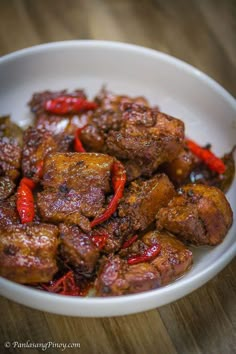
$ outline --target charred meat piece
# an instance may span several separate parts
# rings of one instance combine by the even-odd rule
[[[43,183],[44,187],[53,188],[61,188],[65,187],[76,190],[86,186],[89,188],[91,184],[94,187],[102,189],[103,191],[107,193],[111,191],[110,180],[111,172],[111,168],[114,161],[113,157],[107,155],[94,153],[54,153],[47,157],[45,161],[44,170]]]
[[[104,235],[102,234],[108,235],[107,241],[106,242],[102,250],[102,252],[107,253],[113,253],[119,250],[121,247],[124,241],[128,236],[133,234],[134,230],[133,227],[132,218],[126,217],[122,217],[114,216],[105,222],[101,225],[94,228],[93,230],[93,234]]]
[[[11,225],[1,229],[0,236],[0,275],[16,282],[23,283],[48,282],[52,279],[57,270],[56,255],[58,244],[58,230],[56,226],[45,224],[29,224],[27,225]]]
[[[59,134],[64,132],[68,134],[73,134],[76,128],[85,125],[87,121],[86,115],[82,114],[78,115],[68,114],[63,116],[49,113],[45,111],[44,104],[49,100],[57,98],[61,96],[70,96],[78,98],[87,98],[82,90],[76,90],[70,93],[65,90],[53,92],[49,91],[40,92],[34,94],[29,104],[32,112],[35,116],[35,127],[40,129],[44,129],[50,131],[54,134]]]
[[[18,213],[16,207],[16,196],[14,195],[9,198],[5,200],[0,201],[0,228],[4,227],[5,226],[15,224],[19,224],[20,222],[19,214]]]
[[[91,153],[55,153],[46,158],[44,166],[44,174],[43,179],[44,191],[38,194],[38,198],[37,202],[40,213],[44,221],[55,222],[57,223],[62,222],[79,225],[85,231],[90,231],[90,222],[88,218],[93,218],[103,213],[106,201],[106,194],[111,192],[111,169],[114,159],[107,155]]]
[[[159,210],[157,214],[157,228],[168,230],[184,241],[197,245],[218,245],[224,238],[232,223],[233,215],[231,208],[224,194],[217,188],[204,185],[194,185],[187,185],[179,189],[178,194],[171,200],[167,206]]]
[[[118,130],[121,124],[122,116],[119,111],[105,111],[99,108],[89,117],[88,122],[82,130],[81,133],[81,139],[86,148],[86,151],[99,152],[106,152],[106,141],[107,135],[110,130]]]
[[[44,129],[39,129],[31,127],[24,132],[24,142],[22,154],[22,168],[24,176],[29,177],[33,177],[35,173],[37,168],[37,164],[44,160],[47,155],[54,152],[67,152],[69,149],[73,138],[70,136],[63,133],[56,135],[52,134],[51,132]]]
[[[112,111],[116,112],[122,110],[123,106],[123,104],[128,103],[134,103],[145,106],[149,106],[147,99],[141,96],[136,97],[132,97],[124,95],[117,95],[109,91],[104,88],[101,89],[101,90],[95,98],[95,100],[99,107],[105,111]]]
[[[119,206],[118,211],[120,217],[128,217],[131,221],[133,231],[136,230],[142,231],[146,229],[155,219],[156,214],[159,209],[167,205],[172,198],[175,194],[174,187],[165,174],[159,174],[146,181],[141,180],[137,180],[131,183],[127,189],[121,202]]]
[[[75,190],[68,187],[66,183],[57,189],[46,189],[45,191],[38,193],[37,202],[41,216],[43,220],[55,223],[64,222],[70,224],[78,224],[83,230],[88,231],[90,230],[90,222],[88,218],[92,218],[103,213],[105,202],[105,193],[99,188],[86,185],[86,181],[84,181],[85,184]]]
[[[122,115],[122,123],[121,128],[117,131],[109,131],[106,141],[107,151],[110,154],[115,156],[119,159],[126,160],[135,160],[142,170],[142,174],[149,176],[154,172],[161,163],[172,161],[179,153],[183,144],[184,134],[184,123],[178,119],[169,116],[165,114],[152,109],[134,104],[127,104],[125,110]]]
[[[2,116],[0,119],[0,176],[4,176],[8,177],[13,181],[17,179],[20,173],[19,171],[20,167],[21,159],[21,149],[23,132],[21,128],[11,121],[9,116]]]
[[[105,89],[102,89],[100,93],[95,97],[95,101],[98,105],[98,108],[93,112],[88,112],[87,117],[87,123],[81,133],[81,138],[83,143],[86,147],[86,151],[99,152],[106,152],[106,144],[105,144],[108,132],[111,130],[119,130],[123,119],[121,112],[123,111],[126,103],[133,103],[140,104],[145,106],[149,106],[148,102],[145,98],[141,97],[136,97],[132,98],[128,96],[121,95],[121,96],[113,94]]]
[[[81,134],[81,137],[86,147],[86,151],[99,152],[106,152],[106,147],[105,142],[107,134],[110,130],[119,130],[122,122],[122,116],[121,112],[124,110],[125,104],[130,103],[134,103],[149,107],[148,101],[143,97],[131,97],[124,95],[117,95],[103,88],[95,98],[95,102],[97,103],[98,107],[93,113],[89,112],[87,115],[87,123]]]
[[[97,262],[100,255],[99,249],[92,240],[91,235],[83,232],[78,226],[74,225],[69,225],[61,224],[59,227],[61,243],[60,248],[60,254],[62,258],[66,263],[70,265],[75,269],[77,273],[80,273],[87,277],[91,277],[94,271]]]
[[[23,142],[23,130],[16,124],[11,121],[10,116],[4,116],[0,117],[0,137],[2,137],[13,138],[19,146],[22,146]]]
[[[103,250],[106,253],[111,253],[119,250],[127,237],[134,235],[137,232],[143,231],[147,228],[154,222],[157,211],[164,206],[171,200],[175,193],[174,188],[167,176],[163,174],[159,174],[148,180],[138,180],[132,183],[127,187],[118,207],[118,212],[111,218],[104,223],[93,229],[94,233],[107,234],[108,238]]]
[[[1,138],[0,139],[0,176],[6,176],[13,180],[13,181],[17,179],[19,176],[20,172],[19,172],[21,161],[21,148],[18,144],[16,139],[13,138],[3,137]]]
[[[101,253],[112,253],[117,251],[121,248],[124,238],[128,236],[132,230],[128,218],[121,218],[113,217],[103,224],[93,229],[91,232],[87,233],[83,232],[78,226],[61,224],[59,226],[61,243],[60,250],[60,255],[64,261],[75,269],[77,273],[79,273],[87,277],[91,277],[93,274]],[[95,238],[102,239],[105,237],[105,243],[101,247],[96,243]]]
[[[14,191],[16,186],[14,182],[8,177],[0,177],[0,201],[7,199],[8,197],[12,195]]]
[[[187,149],[183,148],[179,154],[173,161],[166,163],[164,163],[161,167],[161,168],[168,176],[175,186],[179,187],[180,186],[185,182],[193,169],[199,161],[192,153],[192,152]]]
[[[97,278],[95,282],[96,291],[98,296],[113,296],[136,293],[146,291],[157,288],[174,280],[186,272],[192,264],[192,253],[178,240],[174,237],[166,233],[161,233],[157,231],[152,231],[143,236],[142,240],[138,240],[129,248],[121,251],[119,255],[111,255],[101,263]],[[161,246],[160,253],[149,261],[142,262],[130,265],[127,260],[133,255],[141,254],[150,247],[157,244]]]
[[[193,260],[192,252],[180,241],[176,237],[166,232],[153,231],[148,233],[143,236],[142,240],[147,246],[151,246],[157,242],[161,244],[161,250],[158,256],[151,261],[151,263],[160,274],[161,280],[161,285],[165,285],[173,281],[183,275],[191,267]]]
[[[87,150],[93,150],[107,153],[117,158],[123,162],[127,170],[127,175],[129,181],[142,175],[149,176],[156,170],[159,165],[165,162],[169,162],[176,158],[180,152],[183,145],[184,137],[184,123],[180,120],[159,112],[157,109],[152,109],[146,106],[142,106],[135,103],[123,103],[122,110],[114,111],[107,111],[100,113],[99,109],[94,113],[88,125],[81,131],[81,139]]]
[[[105,297],[106,296],[116,296],[141,292],[146,291],[160,287],[160,275],[153,265],[149,263],[142,263],[130,266],[127,262],[127,260],[123,259],[118,255],[110,255],[101,265],[98,275],[95,281],[96,295]]]

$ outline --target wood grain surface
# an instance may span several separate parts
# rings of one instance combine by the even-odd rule
[[[75,39],[102,39],[128,42],[153,48],[175,56],[197,67],[212,77],[227,89],[232,95],[236,96],[236,1],[224,0],[183,0],[177,1],[163,0],[30,0],[0,0],[0,56],[19,49],[46,42]],[[173,303],[154,310],[135,315],[100,319],[86,318],[77,318],[55,315],[33,310],[0,297],[0,353],[41,353],[41,349],[24,349],[4,348],[4,341],[23,343],[29,341],[33,343],[51,342],[56,343],[80,343],[80,349],[66,349],[64,353],[129,354],[176,354],[205,353],[220,354],[236,353],[236,260],[233,260],[222,272],[207,284],[191,294]],[[51,347],[46,352],[57,353],[62,350]]]

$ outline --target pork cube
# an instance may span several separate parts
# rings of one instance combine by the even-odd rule
[[[57,271],[56,256],[58,244],[58,230],[56,226],[45,224],[26,224],[24,225],[10,225],[4,228],[1,228],[0,237],[0,275],[16,282],[28,284],[38,282],[49,282]]]
[[[16,208],[16,196],[14,195],[9,198],[5,200],[1,200],[0,203],[0,228],[5,226],[8,225],[16,224],[20,223],[20,220],[18,212]]]
[[[87,218],[94,218],[102,214],[105,209],[106,203],[106,194],[111,192],[111,170],[114,159],[107,155],[92,153],[55,153],[47,157],[45,161],[43,179],[44,191],[38,194],[37,203],[39,210],[43,220],[51,222],[63,222],[71,224],[77,224],[85,231],[90,231],[90,220]]]
[[[126,108],[122,114],[122,123],[119,130],[112,130],[108,132],[106,142],[107,148],[106,152],[122,160],[134,160],[138,166],[140,166],[142,174],[149,176],[155,171],[160,164],[171,161],[176,157],[177,157],[183,145],[184,139],[184,124],[181,120],[177,119],[153,109],[135,104],[127,104]]]
[[[47,155],[56,152],[67,152],[69,149],[72,141],[72,137],[65,134],[56,135],[44,129],[37,129],[30,126],[24,133],[24,143],[22,153],[22,169],[25,176],[30,178],[34,176],[34,175],[37,170],[38,163],[44,160]]]
[[[0,201],[3,200],[7,199],[8,197],[12,195],[14,191],[16,186],[14,182],[8,177],[4,176],[6,177],[0,177]]]
[[[167,233],[161,233],[157,231],[151,231],[143,236],[141,239],[132,244],[129,248],[121,250],[118,255],[111,255],[101,263],[95,285],[98,296],[113,296],[136,293],[154,289],[167,284],[184,274],[190,267],[192,263],[192,253],[179,240]],[[155,245],[160,245],[160,253],[153,257],[150,256],[150,260],[143,260],[136,264],[129,264],[128,260],[132,257],[142,256],[145,251]]]
[[[46,157],[44,169],[43,184],[45,187],[58,188],[63,185],[69,189],[79,190],[82,184],[87,186],[92,185],[102,189],[107,193],[111,190],[110,185],[111,168],[114,161],[113,157],[107,155],[94,153],[56,153]]]
[[[97,278],[95,282],[96,295],[104,297],[107,296],[118,296],[128,294],[138,293],[149,290],[157,288],[160,286],[160,275],[153,265],[146,263],[142,263],[130,266],[128,265],[126,260],[121,258],[119,255],[110,255],[101,265]]]
[[[157,214],[157,228],[167,230],[173,233],[180,239],[196,245],[217,245],[224,239],[233,221],[233,212],[224,194],[218,188],[199,184],[189,184],[179,189],[178,194],[171,200],[167,206],[159,210]]]
[[[174,187],[165,174],[159,174],[146,181],[141,180],[137,180],[131,183],[131,184],[127,189],[121,202],[119,206],[119,216],[122,217],[128,216],[133,226],[133,230],[143,230],[147,228],[151,223],[155,221],[155,217],[158,210],[168,204],[175,194]]]
[[[21,163],[21,148],[18,144],[16,139],[13,138],[3,137],[1,138],[0,139],[0,176],[6,176],[13,180],[13,181],[18,178],[20,173],[19,171]]]
[[[82,232],[80,228],[75,225],[74,226],[62,224],[59,226],[61,243],[60,248],[60,254],[64,261],[75,268],[77,273],[79,273],[86,277],[90,277],[93,273],[100,254],[99,249],[92,240],[91,235]]]

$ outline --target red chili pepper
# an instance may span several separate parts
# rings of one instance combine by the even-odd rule
[[[127,261],[129,265],[131,265],[143,262],[149,261],[156,257],[160,252],[161,248],[161,246],[160,244],[156,244],[152,246],[145,250],[143,254],[130,257]]]
[[[84,98],[79,97],[67,96],[60,96],[54,99],[47,100],[44,105],[44,109],[48,112],[56,114],[61,115],[69,113],[78,113],[84,111],[97,109],[97,105],[95,102],[89,101]]]
[[[75,281],[74,275],[73,271],[68,271],[67,273],[57,280],[55,281],[50,282],[49,285],[44,284],[40,283],[40,285],[43,289],[48,291],[49,292],[65,295],[77,296],[81,295],[81,291],[79,287],[77,285]]]
[[[35,215],[34,206],[34,199],[32,191],[33,191],[36,186],[36,184],[33,180],[26,177],[23,177],[20,182],[17,192],[16,207],[19,214],[20,218],[22,224],[30,222],[34,221],[33,220]],[[42,176],[43,161],[39,161],[36,165],[36,168],[35,177],[39,178],[43,177]]]
[[[112,183],[114,191],[114,193],[113,197],[108,205],[108,206],[104,213],[100,216],[94,219],[90,224],[91,228],[109,219],[116,210],[119,202],[123,195],[125,185],[126,181],[126,172],[124,167],[120,161],[115,161],[112,166]]]
[[[223,161],[212,153],[210,150],[199,146],[198,144],[193,141],[189,139],[186,139],[186,142],[187,146],[192,153],[202,160],[203,160],[206,165],[213,171],[217,172],[218,174],[222,174],[226,171],[226,167]]]
[[[84,148],[80,139],[80,136],[81,132],[87,125],[83,126],[82,128],[78,128],[75,132],[74,146],[74,150],[77,152],[85,152],[86,150]]]
[[[105,233],[106,234],[100,234],[94,235],[93,234],[91,238],[93,242],[99,249],[100,250],[104,247],[109,236],[109,235]]]
[[[21,181],[18,188],[17,193],[16,207],[19,214],[20,218],[22,224],[27,223],[33,221],[35,213],[34,208],[34,200],[32,191],[35,187],[35,183],[31,180],[25,177],[21,179]]]
[[[122,247],[122,249],[128,248],[129,247],[138,239],[138,235],[135,235],[133,236],[129,239],[125,241]]]

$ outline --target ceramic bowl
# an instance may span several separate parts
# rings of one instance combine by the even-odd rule
[[[214,151],[219,155],[229,151],[236,142],[236,100],[218,84],[206,75],[195,68],[171,56],[146,48],[116,42],[96,41],[69,41],[46,44],[22,50],[5,56],[0,59],[0,115],[10,114],[15,122],[22,126],[26,126],[31,119],[27,103],[34,92],[47,89],[54,90],[65,89],[84,88],[90,97],[96,94],[103,84],[116,93],[132,95],[142,95],[148,98],[151,103],[159,106],[162,111],[174,116],[179,117],[185,122],[187,135],[202,144],[212,143]],[[28,287],[0,278],[0,294],[10,299],[33,308],[54,313],[73,316],[100,317],[130,314],[152,309],[174,301],[186,295],[200,287],[224,268],[236,254],[236,225],[235,222],[224,240],[219,246],[212,248],[194,248],[194,264],[191,270],[183,277],[167,286],[154,290],[133,295],[103,298],[89,297],[85,298],[55,295]],[[236,180],[226,195],[236,215]]]

